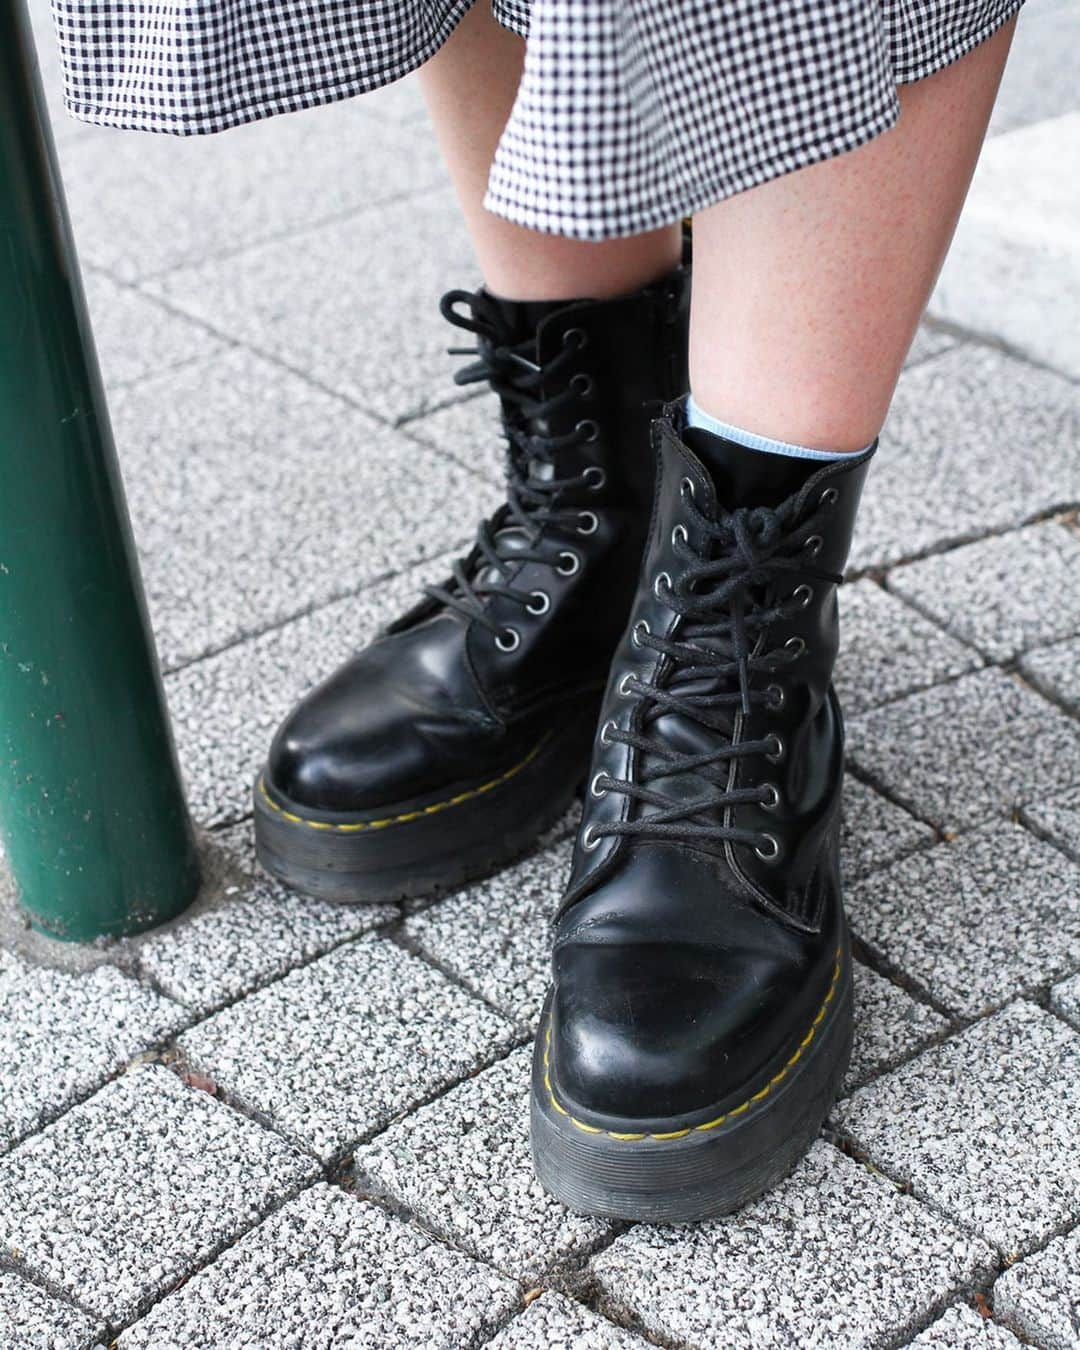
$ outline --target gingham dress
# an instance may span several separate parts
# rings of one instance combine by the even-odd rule
[[[438,50],[472,3],[491,3],[497,20],[527,40],[523,79],[490,172],[485,205],[492,211],[534,229],[588,239],[615,237],[661,226],[770,178],[854,148],[891,126],[898,116],[897,84],[919,80],[975,47],[1018,10],[1023,0],[52,0],[63,59],[68,110],[78,118],[117,127],[187,134],[219,131],[251,120],[360,94],[405,76]]]

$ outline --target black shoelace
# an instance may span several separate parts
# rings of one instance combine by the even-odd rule
[[[652,633],[643,622],[636,627],[633,641],[661,653],[668,663],[661,684],[644,683],[632,675],[624,678],[622,691],[646,705],[636,729],[623,730],[610,720],[601,728],[602,739],[630,745],[640,755],[636,782],[598,774],[593,783],[594,793],[618,792],[653,809],[635,819],[589,826],[584,842],[593,848],[604,835],[742,843],[755,846],[763,858],[775,857],[779,847],[773,836],[722,824],[725,807],[747,803],[775,804],[775,787],[766,783],[727,790],[731,760],[763,754],[778,762],[786,750],[778,734],[733,743],[737,713],[749,714],[756,704],[778,709],[785,697],[781,684],[762,680],[799,658],[806,648],[801,638],[791,638],[777,649],[768,645],[769,626],[811,603],[814,591],[802,581],[788,597],[777,598],[777,582],[790,573],[838,585],[843,577],[817,568],[807,561],[821,550],[820,517],[837,498],[827,489],[812,514],[797,521],[794,496],[775,508],[721,510],[712,521],[699,512],[687,479],[683,488],[692,517],[707,541],[707,556],[698,553],[676,526],[675,552],[686,564],[674,582],[663,573],[657,583],[661,599],[683,619],[669,639]],[[664,714],[679,714],[716,734],[714,744],[697,754],[681,753],[647,729]],[[705,786],[683,801],[648,786],[654,779],[694,774]]]
[[[582,329],[568,329],[561,349],[542,367],[535,362],[535,339],[530,337],[511,345],[499,345],[497,320],[484,294],[452,289],[441,298],[440,311],[451,323],[486,338],[488,347],[449,347],[451,355],[474,355],[478,359],[454,373],[458,385],[487,381],[503,402],[503,429],[507,442],[507,503],[480,525],[472,554],[452,564],[452,581],[446,586],[426,586],[427,595],[487,627],[504,651],[517,646],[517,634],[491,619],[484,601],[493,594],[507,597],[534,613],[544,613],[551,602],[544,592],[520,590],[506,583],[513,567],[525,561],[540,562],[570,576],[581,566],[580,554],[569,548],[554,556],[537,548],[545,531],[591,533],[596,524],[591,512],[559,506],[559,498],[569,487],[603,487],[604,471],[595,465],[574,476],[554,477],[554,456],[563,450],[597,438],[596,422],[584,418],[570,431],[556,436],[540,431],[547,419],[591,389],[590,378],[583,374],[569,375],[567,370],[587,338]],[[507,549],[500,533],[511,530],[527,544]],[[469,305],[470,315],[461,314],[454,308],[459,302]],[[544,396],[545,387],[559,392]]]

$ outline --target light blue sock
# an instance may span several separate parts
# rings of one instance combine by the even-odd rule
[[[863,453],[825,451],[771,439],[718,420],[702,409],[695,402],[691,394],[686,399],[686,426],[700,428],[745,447],[769,453],[810,460],[827,461],[846,457],[848,453]]]

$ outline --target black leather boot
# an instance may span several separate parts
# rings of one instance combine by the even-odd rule
[[[851,1039],[851,961],[841,897],[837,847],[843,750],[842,716],[830,681],[838,640],[837,595],[871,451],[825,463],[755,452],[684,426],[681,403],[654,425],[661,472],[643,574],[627,631],[615,655],[604,700],[569,889],[556,922],[551,993],[543,1013],[534,1063],[532,1118],[534,1161],[543,1186],[574,1209],[614,1218],[689,1221],[735,1209],[779,1179],[816,1135],[845,1070]]]
[[[432,893],[487,874],[522,851],[563,812],[586,774],[599,703],[613,650],[621,635],[637,581],[656,474],[648,424],[665,402],[685,391],[689,268],[685,264],[638,292],[608,301],[501,303],[486,292],[450,291],[440,305],[448,320],[477,335],[476,360],[454,377],[461,384],[486,379],[500,397],[508,448],[507,503],[479,529],[476,545],[446,581],[304,699],[279,729],[253,793],[258,857],[266,869],[302,891],[337,901],[370,901]]]

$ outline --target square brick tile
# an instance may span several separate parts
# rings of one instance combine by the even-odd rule
[[[932,829],[848,773],[843,786],[843,812],[840,847],[842,874],[848,882],[874,871],[910,853],[933,844],[937,837]]]
[[[49,1121],[97,1087],[139,1053],[162,1044],[191,1019],[185,1009],[147,989],[108,965],[78,974],[34,966],[0,950],[0,1148],[5,1147]]]
[[[508,1324],[489,1344],[486,1350],[645,1350],[648,1341],[614,1325],[577,1303],[554,1291],[546,1291]]]
[[[512,1042],[512,1029],[504,1019],[389,940],[367,937],[341,948],[213,1016],[181,1038],[180,1047],[199,1071],[207,1074],[232,1096],[328,1161],[338,1158],[359,1140],[388,1124],[390,1120],[504,1053]]]
[[[1080,786],[1061,794],[1056,793],[1029,803],[1022,808],[1021,817],[1035,832],[1048,838],[1074,859],[1080,861]],[[1080,765],[1076,772],[1080,777]]]
[[[887,789],[890,795],[945,830],[972,826],[992,816],[1009,815],[1023,803],[1072,785],[1080,752],[1080,726],[1017,680],[997,670],[986,670],[911,696],[848,721],[848,756],[859,774]]]
[[[0,1274],[0,1346],[5,1350],[104,1350],[106,1336],[105,1325],[12,1274]]]
[[[1075,1229],[1070,1234],[1054,1239],[1042,1250],[1007,1270],[993,1286],[994,1315],[1005,1321],[1032,1343],[1053,1350],[1075,1350],[1080,1343],[1080,1230]]]
[[[546,1270],[595,1246],[611,1229],[605,1222],[575,1215],[545,1193],[533,1175],[529,1138],[529,1085],[531,1050],[527,1045],[435,1102],[424,1106],[356,1152],[357,1173],[417,1214],[420,1220],[507,1273],[535,1282]]]
[[[1080,637],[1076,637],[1029,653],[1020,661],[1020,667],[1025,676],[1039,689],[1052,698],[1076,711],[1080,711]]]
[[[913,1347],[938,1347],[942,1350],[1021,1350],[1022,1343],[1006,1328],[982,1316],[969,1305],[956,1305],[909,1343]]]
[[[734,1217],[686,1227],[637,1226],[591,1261],[605,1306],[619,1316],[631,1316],[648,1334],[699,1350],[767,1350],[771,1347],[818,1346],[870,1347],[892,1342],[987,1270],[992,1257],[988,1248],[825,1143],[818,1142],[785,1182]]]
[[[855,1035],[851,1062],[842,1090],[847,1093],[948,1029],[949,1024],[945,1018],[866,966],[856,961],[854,968]]]
[[[1022,1001],[1012,1005],[857,1091],[834,1109],[835,1120],[876,1165],[912,1187],[914,1194],[991,1241],[1007,1256],[1020,1254],[1080,1217],[1080,1173],[1075,1164],[1080,1141],[1080,1037],[1058,1019]]]
[[[839,596],[842,642],[833,678],[846,716],[850,718],[903,695],[942,682],[977,668],[982,662],[979,656],[874,582],[865,579],[841,588]]]
[[[1055,986],[1050,992],[1050,1007],[1060,1016],[1080,1030],[1080,971],[1068,979]]]
[[[903,970],[950,1009],[969,1017],[977,1016],[1011,998],[1050,982],[1080,965],[1080,867],[1018,825],[992,825],[903,860],[849,888],[848,913],[857,936],[891,966]]]
[[[373,1206],[330,1186],[318,1185],[296,1197],[165,1300],[119,1338],[120,1350],[161,1350],[165,1346],[196,1350],[292,1350],[300,1345],[313,1348],[414,1346],[442,1350],[480,1344],[513,1310],[520,1300],[515,1284]]]
[[[314,1174],[314,1161],[204,1092],[185,1087],[174,1074],[159,1066],[147,1066],[125,1074],[0,1160],[0,1243],[32,1272],[115,1324],[127,1321]]]
[[[1007,662],[1032,647],[1045,645],[1073,634],[1080,611],[1080,537],[1057,522],[1046,522],[984,540],[895,569],[889,575],[889,588],[996,662]]]

